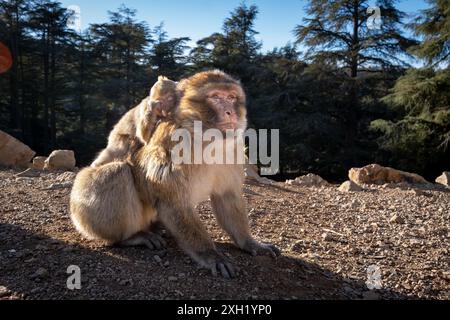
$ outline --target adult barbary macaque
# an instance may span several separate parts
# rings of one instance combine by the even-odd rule
[[[180,103],[174,118],[162,122],[156,129],[149,142],[132,154],[128,162],[114,163],[97,169],[89,168],[80,172],[75,181],[71,196],[71,217],[78,230],[85,235],[112,243],[141,244],[157,247],[161,241],[148,231],[154,221],[160,221],[170,232],[184,251],[202,266],[210,269],[214,274],[219,273],[226,278],[235,277],[234,267],[216,248],[195,211],[195,205],[210,198],[214,214],[221,227],[227,232],[238,247],[252,255],[269,254],[275,257],[281,253],[275,246],[258,242],[251,236],[243,194],[244,171],[242,164],[194,164],[184,163],[175,165],[171,158],[171,151],[175,144],[171,137],[179,129],[193,130],[195,121],[201,121],[204,129],[215,128],[223,132],[227,130],[245,129],[247,123],[246,118],[245,95],[239,82],[218,70],[199,73],[181,82],[178,87],[182,92]]]
[[[116,160],[124,160],[130,152],[130,147],[135,138],[140,143],[145,143],[149,140],[157,125],[158,121],[169,116],[175,111],[178,101],[177,83],[161,75],[151,89],[149,97],[145,98],[139,105],[127,112],[115,126],[109,136],[107,147],[103,150],[92,164],[91,167],[97,167]]]

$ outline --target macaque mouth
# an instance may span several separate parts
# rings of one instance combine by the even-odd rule
[[[236,122],[221,122],[223,123],[219,123],[215,126],[218,126],[216,127],[223,131],[228,130],[236,130],[238,127]]]

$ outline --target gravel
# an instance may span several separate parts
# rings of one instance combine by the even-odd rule
[[[142,248],[108,247],[101,243],[85,240],[74,230],[69,217],[69,186],[74,174],[42,173],[35,177],[16,177],[19,171],[5,170],[0,172],[0,299],[256,299],[450,299],[449,241],[450,193],[448,189],[434,188],[426,190],[394,185],[374,186],[365,185],[362,192],[341,193],[336,184],[317,188],[277,183],[270,185],[249,184],[245,186],[251,229],[257,239],[275,244],[284,252],[276,261],[269,257],[252,257],[233,247],[229,238],[217,225],[208,202],[199,205],[199,215],[220,250],[232,260],[238,269],[238,277],[232,281],[212,276],[208,270],[201,269],[177,247],[174,240],[168,237],[168,249],[155,252]],[[66,284],[73,273],[68,273],[68,266],[80,266],[81,274],[81,290],[69,290]],[[368,283],[376,283],[379,289],[369,290]],[[48,189],[53,183],[57,188]]]

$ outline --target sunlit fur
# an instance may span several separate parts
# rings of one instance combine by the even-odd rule
[[[186,122],[181,126],[189,126],[195,120],[203,122],[203,126],[207,129],[216,127],[216,116],[214,112],[205,101],[209,92],[213,90],[228,91],[233,91],[237,93],[236,111],[238,119],[238,129],[245,130],[247,125],[246,112],[246,96],[239,81],[219,70],[213,70],[199,73],[191,77],[180,82],[179,89],[182,93],[182,98],[180,102],[178,117],[179,121]]]
[[[278,249],[271,245],[257,242],[251,236],[243,193],[244,171],[242,164],[225,165],[187,164],[174,165],[171,160],[171,151],[176,142],[171,140],[172,134],[178,129],[193,130],[194,121],[203,121],[205,129],[214,127],[214,116],[205,100],[210,90],[218,89],[238,91],[238,99],[236,105],[240,128],[245,128],[246,122],[245,95],[238,81],[220,71],[210,71],[197,74],[179,84],[182,98],[174,117],[166,119],[158,125],[153,135],[147,143],[132,153],[126,162],[113,163],[99,168],[96,172],[91,168],[85,169],[77,176],[71,196],[71,217],[78,230],[85,235],[110,241],[115,240],[120,241],[136,232],[147,230],[153,221],[160,220],[175,238],[182,249],[201,265],[227,277],[235,275],[232,266],[217,250],[195,211],[196,204],[210,198],[213,211],[220,226],[227,232],[238,247],[253,254],[279,254]]]
[[[174,97],[172,104],[168,106],[167,117],[171,117],[178,104],[179,95],[176,89],[177,83],[161,76],[151,89],[150,96],[146,98],[137,106],[127,112],[115,126],[109,136],[107,146],[98,156],[91,166],[98,167],[104,164],[114,161],[124,161],[130,152],[130,143],[136,138],[143,143],[149,140],[154,131],[158,121],[158,115],[152,109],[152,104],[163,100],[171,95]]]

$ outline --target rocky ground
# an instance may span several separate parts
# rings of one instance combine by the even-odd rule
[[[245,187],[252,230],[258,239],[274,243],[283,250],[283,256],[275,260],[269,257],[251,257],[232,246],[229,239],[217,226],[207,202],[199,206],[200,215],[219,248],[235,262],[239,269],[238,278],[231,280],[217,278],[200,269],[178,249],[174,241],[169,238],[167,250],[154,252],[144,248],[128,248],[106,247],[101,244],[84,240],[74,229],[69,218],[68,205],[72,174],[41,173],[39,177],[17,178],[13,170],[2,170],[0,174],[0,299],[236,299],[450,299],[449,243],[450,193],[447,189],[413,189],[403,186],[366,186],[365,191],[350,193],[337,191],[337,186],[310,188],[279,183],[270,186],[254,184]],[[72,265],[80,266],[82,283],[81,290],[67,290],[67,268]],[[368,290],[368,284],[382,285],[380,289]]]

